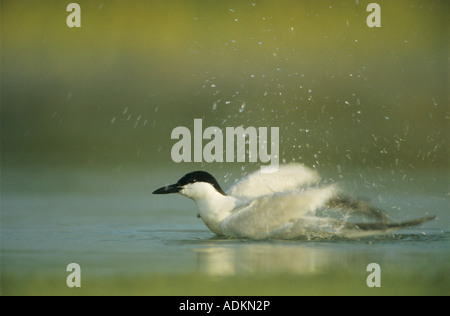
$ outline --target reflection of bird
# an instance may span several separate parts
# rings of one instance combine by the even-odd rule
[[[270,173],[255,172],[243,178],[229,188],[225,193],[213,176],[206,172],[198,171],[187,174],[175,184],[163,187],[153,192],[155,194],[181,193],[195,201],[198,207],[198,215],[212,232],[220,236],[240,238],[263,239],[269,238],[282,239],[292,239],[305,237],[325,237],[334,236],[357,237],[389,233],[399,229],[423,223],[434,218],[433,216],[402,222],[391,223],[384,212],[371,207],[367,202],[355,199],[344,198],[339,195],[334,185],[318,187],[319,177],[316,172],[300,164],[289,164],[280,167],[276,172]],[[357,222],[350,221],[350,216],[364,214],[373,220],[369,222]],[[338,217],[332,217],[331,210],[336,210]]]

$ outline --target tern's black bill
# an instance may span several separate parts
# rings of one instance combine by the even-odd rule
[[[180,191],[180,187],[177,184],[173,184],[173,185],[166,186],[158,189],[153,192],[153,194],[164,194],[177,193]]]

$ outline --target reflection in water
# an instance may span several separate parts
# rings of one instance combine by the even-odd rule
[[[208,248],[200,248],[196,250],[198,267],[199,272],[205,273],[209,275],[228,276],[242,274],[272,274],[276,273],[291,274],[312,274],[316,273],[326,266],[331,264],[332,256],[323,250],[299,246],[294,247],[290,246],[275,246],[270,244],[262,245],[248,244],[237,247],[221,246],[215,246]]]
[[[357,240],[335,239],[316,241],[294,241],[290,242],[276,241],[255,242],[241,241],[209,242],[201,247],[196,247],[197,263],[198,272],[213,276],[260,275],[317,275],[330,273],[343,274],[355,272],[365,275],[367,265],[374,262],[381,264],[392,272],[400,268],[402,272],[406,270],[433,273],[426,258],[443,258],[444,262],[448,260],[449,252],[442,251],[449,248],[450,232],[442,230],[429,229],[421,232],[412,230],[410,234],[395,234]]]

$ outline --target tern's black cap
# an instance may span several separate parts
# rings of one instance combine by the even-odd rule
[[[194,183],[199,182],[203,182],[211,184],[217,191],[223,195],[227,195],[222,189],[215,178],[207,172],[203,171],[196,171],[187,174],[184,176],[175,184],[164,187],[154,191],[153,194],[161,194],[178,193],[185,185]]]

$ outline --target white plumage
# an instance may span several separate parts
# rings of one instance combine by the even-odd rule
[[[211,231],[218,235],[233,238],[268,239],[288,239],[338,236],[357,237],[387,233],[431,220],[433,216],[401,223],[390,223],[386,214],[371,207],[368,203],[354,199],[340,197],[335,185],[319,186],[320,179],[317,172],[300,164],[289,164],[281,166],[276,172],[270,173],[257,172],[250,174],[238,181],[224,192],[214,177],[204,171],[198,171],[187,174],[175,184],[158,189],[153,194],[180,193],[190,198],[196,202],[198,207],[198,214]],[[370,222],[356,223],[349,220],[350,215],[363,213],[374,220]],[[322,211],[328,209],[337,209],[337,218],[331,218]]]

